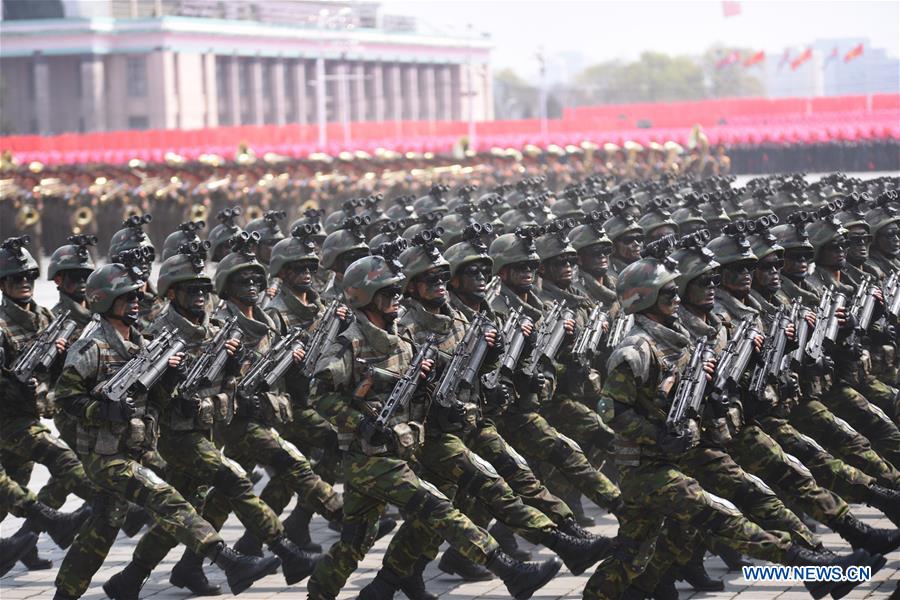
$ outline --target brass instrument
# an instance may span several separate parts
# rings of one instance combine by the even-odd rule
[[[29,229],[34,227],[40,222],[41,218],[39,211],[32,204],[23,204],[17,212],[15,221],[17,229]]]
[[[84,233],[85,229],[94,222],[95,216],[91,207],[87,206],[80,206],[75,211],[70,218],[70,224],[73,234],[78,235]]]
[[[254,205],[247,206],[244,215],[245,213],[245,218],[248,223],[251,221],[262,218],[264,216],[264,212],[262,208],[258,205]]]
[[[680,166],[677,161],[678,161],[680,155],[683,154],[684,150],[682,146],[676,142],[672,141],[667,141],[664,145],[666,152],[666,157],[663,169],[664,172],[672,172],[676,173],[680,170]]]
[[[209,209],[205,204],[199,203],[195,203],[189,206],[187,213],[187,221],[195,222],[196,221],[208,221]]]
[[[132,204],[128,204],[123,207],[122,217],[123,221],[128,220],[132,217],[143,217],[143,210],[139,207]]]

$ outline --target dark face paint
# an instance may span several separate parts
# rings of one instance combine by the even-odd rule
[[[895,256],[900,253],[900,227],[895,222],[882,228],[876,236],[875,240],[877,248],[883,253],[889,256]]]
[[[749,292],[752,286],[752,274],[755,267],[755,263],[750,261],[746,261],[726,266],[722,268],[722,286],[737,297],[745,297]]]
[[[32,300],[34,291],[34,282],[38,276],[38,272],[34,270],[5,277],[2,281],[2,288],[4,296],[8,298],[17,304],[25,306]]]
[[[430,269],[430,270],[414,278],[412,282],[412,290],[415,297],[425,305],[434,308],[439,308],[447,302],[448,298],[447,283],[451,277],[448,269],[443,267]]]
[[[286,285],[293,291],[301,293],[306,293],[312,289],[313,275],[317,272],[318,264],[312,261],[300,261],[288,263],[282,270],[281,274]]]
[[[543,263],[543,276],[562,289],[567,289],[572,283],[574,275],[574,267],[577,263],[577,258],[573,255],[554,258]]]
[[[789,250],[785,252],[785,264],[781,272],[795,281],[800,281],[805,278],[808,272],[809,262],[812,257],[811,252],[807,250]]]
[[[524,294],[530,291],[533,287],[538,266],[538,262],[524,262],[511,264],[505,270],[507,274],[506,279],[506,284],[515,292],[519,294]]]
[[[827,268],[838,270],[843,269],[846,265],[847,260],[846,245],[845,241],[837,243],[830,243],[823,247],[819,254],[818,263]]]
[[[615,254],[624,261],[629,264],[640,259],[643,246],[643,236],[639,234],[628,234],[617,239],[614,243]]]
[[[400,306],[400,300],[402,296],[402,289],[398,286],[392,286],[380,290],[374,295],[371,304],[372,308],[381,315],[387,325],[391,324],[397,319]]]
[[[607,274],[609,265],[609,256],[611,249],[597,245],[583,248],[579,253],[579,261],[580,269],[592,275],[597,278],[602,278]]]
[[[197,320],[202,319],[205,313],[210,290],[210,286],[195,282],[189,283],[179,284],[175,286],[175,298],[176,308],[181,312],[190,318]]]
[[[473,262],[458,268],[456,280],[459,286],[455,288],[456,292],[467,297],[479,300],[484,300],[486,293],[487,284],[491,277],[491,268],[487,262]]]
[[[85,302],[86,281],[91,272],[86,270],[67,270],[62,273],[62,280],[58,290],[76,302],[81,303]]]
[[[673,282],[665,286],[659,291],[657,300],[653,307],[650,309],[650,313],[660,317],[663,323],[670,325],[675,321],[678,308],[681,302],[678,292],[678,288]]]
[[[127,326],[133,325],[138,321],[140,314],[140,301],[141,294],[138,292],[132,292],[119,297],[114,301],[111,312],[111,317],[120,320]]]
[[[238,301],[245,306],[252,306],[257,304],[261,297],[261,293],[266,284],[265,277],[255,270],[242,270],[234,274],[229,278],[228,287],[228,296]]]
[[[860,267],[865,264],[869,257],[869,245],[872,237],[865,233],[851,233],[848,238],[847,261],[852,265]]]
[[[702,312],[707,313],[711,311],[714,306],[715,300],[715,290],[720,276],[709,273],[697,277],[690,281],[686,288],[686,296],[684,300],[685,304],[699,308]]]
[[[769,295],[776,293],[781,289],[781,270],[784,266],[785,262],[776,256],[769,256],[761,260],[757,268],[754,272],[754,286]]]

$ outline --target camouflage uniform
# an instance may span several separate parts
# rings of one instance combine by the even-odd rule
[[[15,516],[23,518],[27,517],[27,510],[29,506],[34,504],[37,500],[36,496],[29,490],[21,486],[7,475],[1,463],[0,466],[0,510],[11,513]]]

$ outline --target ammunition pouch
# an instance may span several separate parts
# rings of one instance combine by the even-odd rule
[[[395,447],[397,456],[402,459],[407,460],[411,459],[423,442],[425,433],[424,425],[415,421],[411,421],[407,423],[398,423],[391,428],[395,439]]]
[[[127,434],[124,438],[124,447],[131,454],[140,456],[147,452],[152,451],[156,449],[159,432],[157,419],[153,415],[146,414],[144,415],[132,417],[129,421],[127,430]]]
[[[453,433],[463,436],[474,430],[478,419],[479,411],[477,406],[471,403],[459,402],[450,407],[444,407],[432,402],[428,421],[435,426],[428,429],[428,434]]]

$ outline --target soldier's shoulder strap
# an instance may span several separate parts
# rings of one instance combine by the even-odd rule
[[[643,383],[648,380],[655,353],[651,341],[644,335],[630,335],[623,340],[613,351],[607,363],[607,372],[611,373],[622,364],[626,364],[637,379]]]

